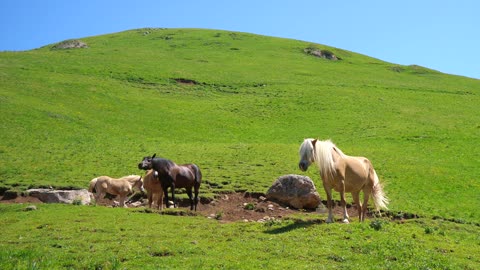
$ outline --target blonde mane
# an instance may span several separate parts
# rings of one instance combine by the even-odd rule
[[[326,140],[324,141],[316,141],[315,146],[315,161],[319,169],[321,175],[325,177],[332,177],[336,174],[335,163],[333,156],[333,151],[337,152],[338,155],[343,158],[346,155],[330,140]]]

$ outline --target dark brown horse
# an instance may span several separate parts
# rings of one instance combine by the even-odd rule
[[[169,205],[168,192],[168,188],[171,188],[172,199],[175,207],[176,202],[175,199],[175,188],[185,188],[190,200],[191,210],[195,209],[196,212],[198,201],[198,195],[202,177],[201,171],[197,165],[193,164],[176,165],[172,160],[161,158],[157,158],[155,153],[152,157],[144,157],[142,161],[138,165],[138,169],[148,170],[153,169],[158,173],[158,177],[164,193],[164,199],[167,209]],[[194,199],[192,193],[192,188],[194,192]]]

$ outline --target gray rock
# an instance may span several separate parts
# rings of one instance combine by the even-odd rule
[[[275,200],[298,209],[314,209],[318,207],[321,202],[321,200],[313,182],[308,176],[290,174],[279,177],[272,185],[266,193],[266,197],[270,200]]]
[[[88,190],[84,189],[80,190],[62,190],[40,189],[28,189],[27,192],[29,196],[36,197],[41,201],[45,203],[52,203],[79,204],[85,205],[86,204],[90,204],[91,200],[90,194],[89,194]]]
[[[37,210],[37,207],[34,205],[30,205],[28,206],[23,210],[28,211],[32,211]]]

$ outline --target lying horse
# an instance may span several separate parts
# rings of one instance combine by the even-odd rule
[[[155,200],[157,205],[157,209],[163,210],[163,196],[164,196],[162,187],[158,177],[158,173],[156,171],[152,170],[148,170],[145,175],[143,179],[144,184],[143,184],[145,189],[147,192],[148,204],[151,209],[152,207],[152,203],[155,198]]]
[[[95,199],[98,203],[102,199],[103,199],[106,193],[119,196],[119,203],[121,207],[125,207],[125,200],[128,195],[132,193],[134,188],[135,188],[142,192],[144,191],[143,186],[143,182],[141,176],[135,175],[129,175],[118,179],[112,178],[108,176],[102,176],[95,178],[90,181],[89,192],[93,193],[95,190]]]
[[[366,215],[369,197],[372,196],[376,209],[384,208],[387,209],[388,200],[385,195],[381,184],[371,162],[366,157],[354,157],[345,155],[342,151],[329,140],[325,141],[320,141],[316,139],[305,139],[299,150],[300,158],[299,167],[302,171],[306,171],[311,163],[315,162],[318,167],[319,171],[327,197],[327,207],[329,212],[328,216],[327,223],[333,222],[333,218],[332,209],[333,205],[332,196],[332,189],[340,193],[343,210],[343,222],[348,224],[348,215],[346,209],[345,192],[350,192],[358,209],[360,221],[364,221]],[[359,196],[361,190],[364,194],[363,205],[360,203]]]
[[[148,170],[152,169],[157,172],[164,194],[164,200],[168,209],[169,204],[168,193],[168,189],[170,186],[174,208],[175,206],[175,188],[185,188],[190,200],[191,210],[197,210],[199,188],[201,183],[202,175],[198,166],[194,164],[177,165],[173,161],[162,158],[155,158],[156,154],[150,157],[144,157],[142,161],[138,165],[138,169]],[[196,197],[192,196],[192,187]]]

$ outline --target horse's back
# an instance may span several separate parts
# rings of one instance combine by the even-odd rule
[[[196,165],[194,164],[184,164],[180,165],[177,165],[174,169],[176,177],[175,182],[175,187],[182,188],[186,188],[198,186],[201,180],[201,175],[200,171]]]
[[[368,171],[370,166],[370,162],[367,158],[363,157],[346,156],[344,159],[346,163],[345,165],[346,174],[349,174],[350,176],[357,177],[366,178],[368,175]]]
[[[344,180],[345,192],[349,192],[356,191],[363,188],[365,186],[370,185],[369,181],[369,171],[371,164],[367,158],[363,157],[358,157],[345,155],[344,157],[336,161],[336,179],[334,186],[335,191],[339,191],[342,189],[338,182],[338,180]]]
[[[163,192],[163,190],[161,186],[160,181],[155,178],[154,173],[155,171],[153,170],[149,170],[145,176],[143,182],[144,180],[144,188],[148,191],[146,192],[157,193]]]

